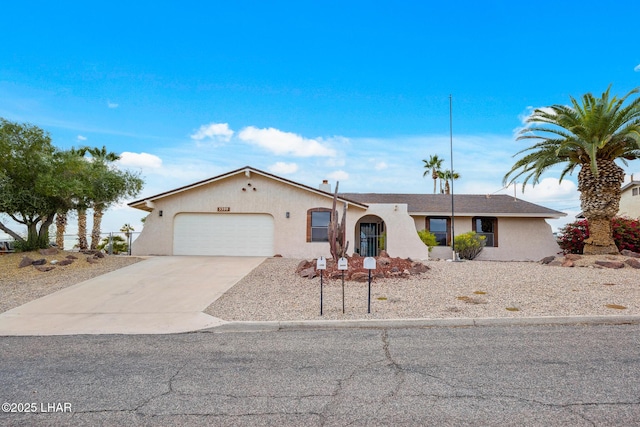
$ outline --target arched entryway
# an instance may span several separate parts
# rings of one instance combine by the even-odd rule
[[[359,219],[356,225],[355,234],[355,246],[354,251],[364,257],[373,256],[378,256],[381,250],[386,250],[386,229],[384,221],[380,217],[373,215],[368,215]]]

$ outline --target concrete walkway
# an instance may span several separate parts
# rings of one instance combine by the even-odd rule
[[[249,257],[154,257],[69,287],[0,314],[0,336],[13,335],[125,334],[159,334],[185,332],[218,326],[227,322],[203,313],[208,306],[252,270],[263,262],[265,258]]]

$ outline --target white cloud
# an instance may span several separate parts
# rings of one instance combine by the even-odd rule
[[[547,206],[551,204],[572,204],[579,200],[579,195],[576,184],[572,180],[564,179],[560,184],[558,178],[543,178],[536,186],[528,185],[522,193],[522,184],[518,183],[516,185],[517,197],[522,198],[533,203],[538,203]],[[513,185],[507,190],[513,195]]]
[[[638,65],[635,67],[634,66],[634,71],[636,72],[640,72],[640,64]]]
[[[374,169],[380,171],[388,168],[388,164],[386,162],[382,161],[381,162],[377,162],[374,167]]]
[[[108,108],[113,109],[118,108],[119,106],[119,104],[111,102],[112,101],[107,101],[107,104]]]
[[[212,140],[218,142],[229,142],[234,133],[234,131],[230,129],[228,123],[211,123],[206,125],[202,125],[194,134],[190,135],[191,139],[198,141],[206,139]]]
[[[154,155],[146,153],[141,153],[123,152],[120,156],[119,164],[123,166],[131,167],[150,168],[160,168],[162,165],[162,159]]]
[[[308,139],[294,133],[284,132],[274,128],[260,129],[250,126],[243,129],[238,136],[242,141],[261,147],[277,155],[292,155],[298,157],[310,157],[314,156],[333,157],[337,154],[335,150],[331,148],[321,139]]]
[[[77,141],[86,141],[87,139],[87,137],[80,135],[77,136]]]
[[[347,172],[340,170],[332,172],[328,176],[329,178],[335,181],[344,181],[349,179],[349,175]]]
[[[268,167],[269,171],[275,174],[292,174],[298,171],[298,165],[295,163],[278,162]]]

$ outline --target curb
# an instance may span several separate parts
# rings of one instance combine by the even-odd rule
[[[430,328],[463,327],[529,326],[555,326],[578,325],[629,325],[640,324],[640,316],[572,316],[550,317],[503,318],[459,318],[425,319],[353,320],[319,320],[297,321],[231,321],[215,327],[203,329],[197,332],[225,333],[230,332],[271,332],[293,330],[322,330],[345,329]]]

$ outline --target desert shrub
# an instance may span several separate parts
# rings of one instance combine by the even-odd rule
[[[456,236],[454,239],[455,250],[461,259],[474,260],[483,249],[485,245],[486,236],[475,234],[477,233],[472,231]]]
[[[613,217],[612,222],[613,239],[619,251],[626,249],[635,252],[640,252],[640,220],[623,217]],[[572,223],[567,224],[559,230],[557,241],[564,253],[570,253],[583,254],[584,242],[589,236],[588,221],[583,219]]]
[[[428,250],[430,253],[433,247],[438,245],[438,243],[435,235],[425,229],[418,231],[418,234],[423,243],[427,246],[428,246]]]

